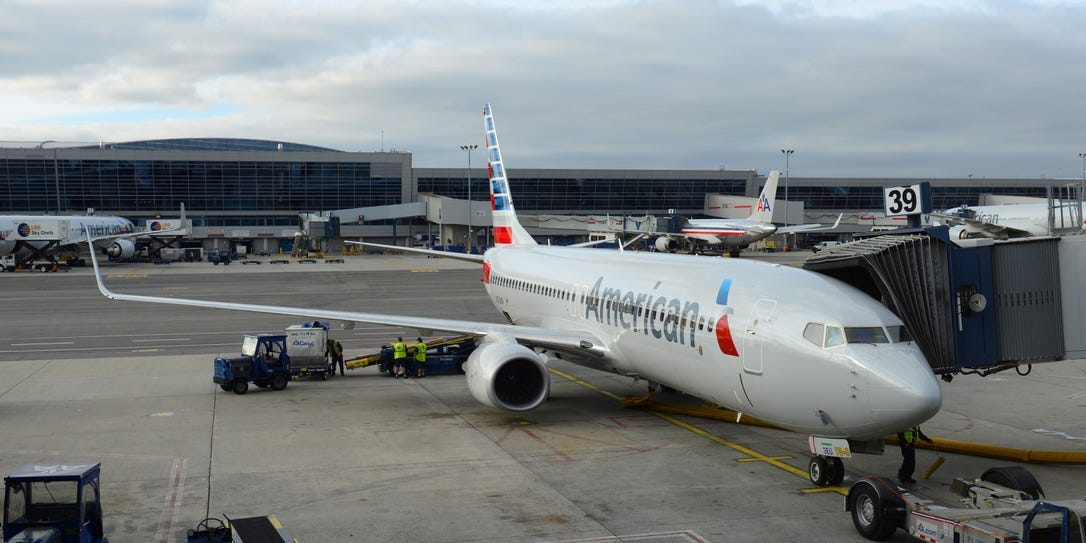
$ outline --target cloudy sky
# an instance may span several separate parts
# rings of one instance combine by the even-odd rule
[[[194,0],[4,0],[0,31],[0,145],[33,145],[40,141],[91,142],[186,137],[237,137],[299,142],[353,151],[410,150],[418,167],[449,167],[467,162],[461,144],[482,143],[481,104],[492,102],[508,168],[784,169],[783,148],[795,149],[789,165],[794,176],[979,177],[1081,177],[1086,148],[1086,2],[1066,0],[582,0],[360,1]]]

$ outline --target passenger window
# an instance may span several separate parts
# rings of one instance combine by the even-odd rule
[[[809,323],[806,327],[803,334],[805,339],[821,349],[823,345],[824,325],[820,323]]]
[[[845,338],[843,329],[841,327],[831,326],[826,326],[825,331],[825,338],[824,347],[829,348],[839,346],[845,344]]]

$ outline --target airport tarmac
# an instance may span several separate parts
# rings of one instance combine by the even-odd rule
[[[243,396],[222,391],[210,381],[214,354],[235,354],[243,332],[280,329],[301,319],[107,300],[97,292],[89,268],[54,274],[0,274],[0,299],[7,317],[0,339],[0,474],[40,460],[101,461],[106,532],[112,542],[184,542],[185,532],[206,517],[275,515],[298,541],[573,542],[861,541],[837,491],[813,488],[806,478],[806,436],[776,430],[620,408],[616,397],[643,393],[645,385],[555,360],[551,401],[530,413],[509,413],[482,406],[472,399],[461,376],[433,376],[418,380],[391,380],[370,367],[325,381],[298,380],[280,392],[254,390]],[[479,283],[479,269],[470,263],[413,256],[350,256],[344,264],[187,265],[110,264],[107,285],[119,292],[498,321]],[[923,429],[930,436],[1035,449],[1086,451],[1086,360],[1037,365],[1028,377],[1009,372],[986,378],[960,376],[944,385],[944,407]],[[948,454],[946,463],[920,486],[922,492],[951,501],[947,487],[955,475],[978,476],[985,468],[1011,462]],[[1086,497],[1085,466],[1030,466],[1051,498]],[[400,334],[413,338],[413,331],[359,325],[355,330],[334,330],[350,356],[370,351]],[[847,481],[866,474],[894,475],[902,457],[892,445],[883,456],[859,456],[846,463]],[[934,451],[918,450],[918,475],[936,459]],[[807,256],[801,252],[760,256],[791,264]],[[900,530],[891,541],[912,541]],[[773,458],[801,473],[773,466]],[[663,399],[690,402],[673,394]]]

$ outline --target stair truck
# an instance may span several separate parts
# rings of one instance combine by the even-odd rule
[[[1085,543],[1083,519],[1086,514],[1086,499],[1047,501],[1042,489],[1030,472],[1019,466],[990,468],[978,479],[955,478],[950,488],[960,497],[961,507],[946,507],[916,495],[881,477],[870,476],[861,479],[852,485],[845,499],[845,510],[851,512],[853,523],[859,533],[867,539],[881,541],[889,539],[899,527],[916,539],[931,543]]]
[[[322,325],[305,324],[289,326],[284,333],[262,333],[246,334],[243,339],[241,356],[231,358],[217,357],[214,362],[214,381],[223,390],[245,395],[251,382],[262,388],[270,388],[277,391],[284,389],[291,378],[318,374],[323,379],[327,379],[329,369],[326,355],[327,327]]]
[[[104,534],[99,480],[101,463],[75,462],[51,462],[32,464],[22,467],[4,479],[5,494],[3,518],[3,543],[109,543]]]

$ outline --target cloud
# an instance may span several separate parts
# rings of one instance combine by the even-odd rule
[[[492,101],[509,166],[571,168],[781,168],[780,147],[796,148],[791,173],[800,176],[1071,176],[1080,174],[1077,153],[1085,150],[1082,53],[1086,50],[1086,8],[1074,2],[1040,1],[904,2],[820,1],[732,2],[678,1],[514,2],[177,1],[101,2],[92,11],[63,2],[8,2],[0,32],[0,140],[113,140],[222,136],[294,141],[348,150],[375,150],[383,146],[412,151],[417,166],[458,166],[466,160],[458,145],[481,141],[481,104]]]

